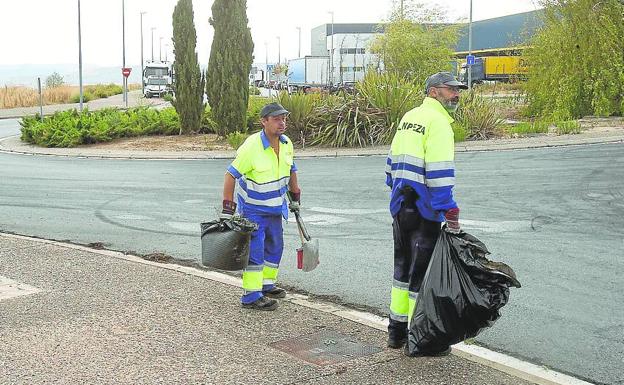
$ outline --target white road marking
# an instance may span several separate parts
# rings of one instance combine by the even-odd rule
[[[353,220],[337,216],[329,215],[304,215],[303,219],[306,225],[309,224],[320,226],[332,226],[345,223],[353,222]],[[295,219],[293,215],[290,215],[288,221],[290,223],[294,223]]]
[[[199,223],[187,222],[175,222],[169,221],[164,223],[171,228],[187,232],[195,233],[199,233],[200,229],[200,225]]]
[[[41,291],[41,289],[13,280],[3,276],[0,276],[0,301],[15,297],[20,296],[37,293]]]
[[[123,220],[148,220],[153,219],[153,218],[137,214],[121,214],[113,216],[113,218]]]
[[[308,208],[306,210],[329,214],[350,215],[360,215],[380,213],[387,213],[389,216],[389,209],[342,209],[319,207],[314,207]]]
[[[474,229],[482,231],[488,233],[493,233],[508,232],[520,230],[525,230],[530,228],[530,222],[526,221],[487,221],[463,219],[460,215],[460,225],[468,232]]]

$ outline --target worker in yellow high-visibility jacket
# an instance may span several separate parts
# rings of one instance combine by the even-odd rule
[[[260,111],[262,130],[246,139],[237,152],[236,158],[227,169],[224,182],[222,218],[231,217],[237,209],[242,216],[258,224],[259,228],[251,234],[249,262],[242,275],[243,293],[241,300],[242,308],[260,310],[274,310],[279,305],[275,298],[285,298],[285,290],[275,285],[283,250],[283,239],[282,218],[287,219],[288,210],[298,210],[301,192],[297,180],[297,169],[293,159],[294,154],[292,141],[284,134],[286,127],[286,120],[289,112],[277,103],[269,103]],[[237,198],[238,204],[234,202],[234,193],[236,181],[238,181]],[[293,203],[287,206],[285,196],[288,192]]]
[[[391,189],[390,209],[393,220],[394,258],[394,279],[392,283],[388,346],[392,348],[402,348],[407,341],[409,320],[413,312],[421,285],[443,222],[449,231],[459,232],[459,210],[453,198],[452,190],[455,182],[454,157],[454,135],[451,126],[453,118],[449,115],[457,109],[460,89],[468,88],[448,72],[439,72],[426,79],[426,96],[422,105],[407,112],[400,122],[392,142],[386,165],[386,183]],[[447,354],[450,348],[435,352],[419,352],[419,355],[434,355]]]

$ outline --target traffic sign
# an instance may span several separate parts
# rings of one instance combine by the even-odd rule
[[[468,55],[466,56],[467,64],[468,65],[474,65],[475,63],[475,56],[473,55]]]
[[[123,76],[127,78],[130,75],[132,68],[126,67],[127,68],[122,68],[122,72]]]

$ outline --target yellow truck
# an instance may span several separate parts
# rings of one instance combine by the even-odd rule
[[[519,56],[484,56],[475,58],[475,62],[471,67],[471,79],[472,83],[480,83],[484,81],[501,81],[505,82],[526,79],[528,68],[528,63],[525,57]],[[468,84],[467,73],[467,65],[464,59],[460,64],[459,76],[461,82]]]

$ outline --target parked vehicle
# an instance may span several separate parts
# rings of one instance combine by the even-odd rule
[[[171,62],[147,62],[144,67],[143,77],[144,95],[146,98],[150,98],[154,96],[161,97],[167,94],[173,94],[174,78],[173,67]]]
[[[528,71],[528,63],[525,57],[519,56],[487,56],[485,57],[479,57],[475,58],[475,63],[471,66],[471,79],[472,83],[481,83],[484,81],[500,81],[507,82],[517,80],[525,79]],[[468,72],[465,60],[461,65],[459,73],[459,80],[465,84],[468,84]]]
[[[328,72],[329,58],[326,56],[304,56],[306,57],[290,60],[288,66],[288,85],[290,90],[296,91],[314,87],[323,87],[328,85]]]

